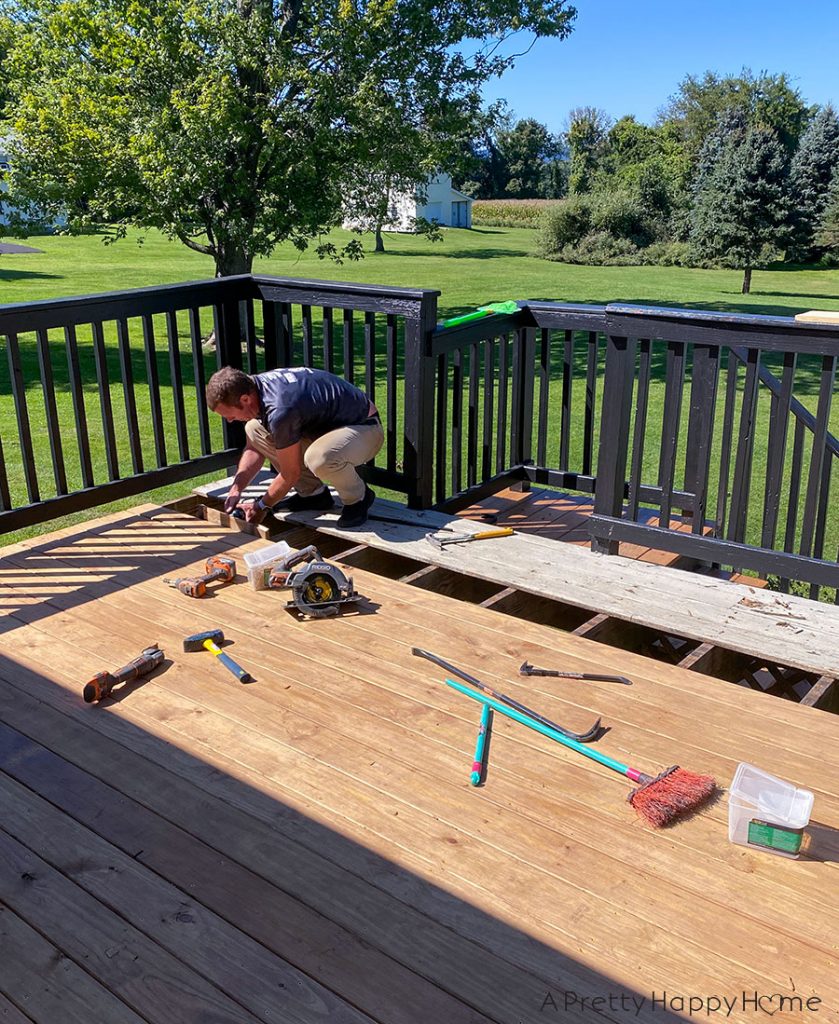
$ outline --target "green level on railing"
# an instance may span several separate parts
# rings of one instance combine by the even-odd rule
[[[446,328],[453,327],[494,314],[512,314],[519,311],[518,303],[512,300],[502,302],[494,303],[480,307],[472,312],[448,319],[442,322],[442,327]]]

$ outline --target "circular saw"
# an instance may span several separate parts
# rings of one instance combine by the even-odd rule
[[[301,618],[322,618],[338,614],[341,605],[357,601],[360,596],[353,587],[353,581],[334,565],[323,560],[314,546],[293,553],[272,569],[268,584],[271,589],[291,589],[292,600],[286,603],[286,609],[298,612]]]

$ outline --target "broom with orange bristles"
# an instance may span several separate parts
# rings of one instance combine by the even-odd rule
[[[717,786],[712,777],[697,775],[678,766],[672,766],[656,776],[651,776],[618,761],[570,738],[515,710],[460,683],[447,679],[446,684],[467,696],[520,723],[612,769],[640,785],[628,795],[628,801],[645,821],[655,827],[661,827],[694,810],[711,798]]]

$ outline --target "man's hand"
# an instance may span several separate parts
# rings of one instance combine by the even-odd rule
[[[232,514],[239,504],[239,500],[241,495],[241,490],[233,484],[230,489],[224,503],[224,512],[228,514]]]
[[[241,506],[244,512],[246,521],[255,525],[259,525],[263,521],[267,514],[267,510],[259,505],[255,502],[247,502]]]

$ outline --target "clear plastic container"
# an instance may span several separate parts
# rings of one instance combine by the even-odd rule
[[[748,763],[740,763],[737,769],[729,791],[729,838],[732,842],[779,855],[794,858],[799,855],[804,830],[809,822],[813,804],[813,793],[769,774]]]
[[[279,541],[271,544],[254,552],[247,552],[244,556],[249,581],[254,590],[262,590],[267,588],[267,581],[272,567],[288,555],[293,549],[284,541]]]

